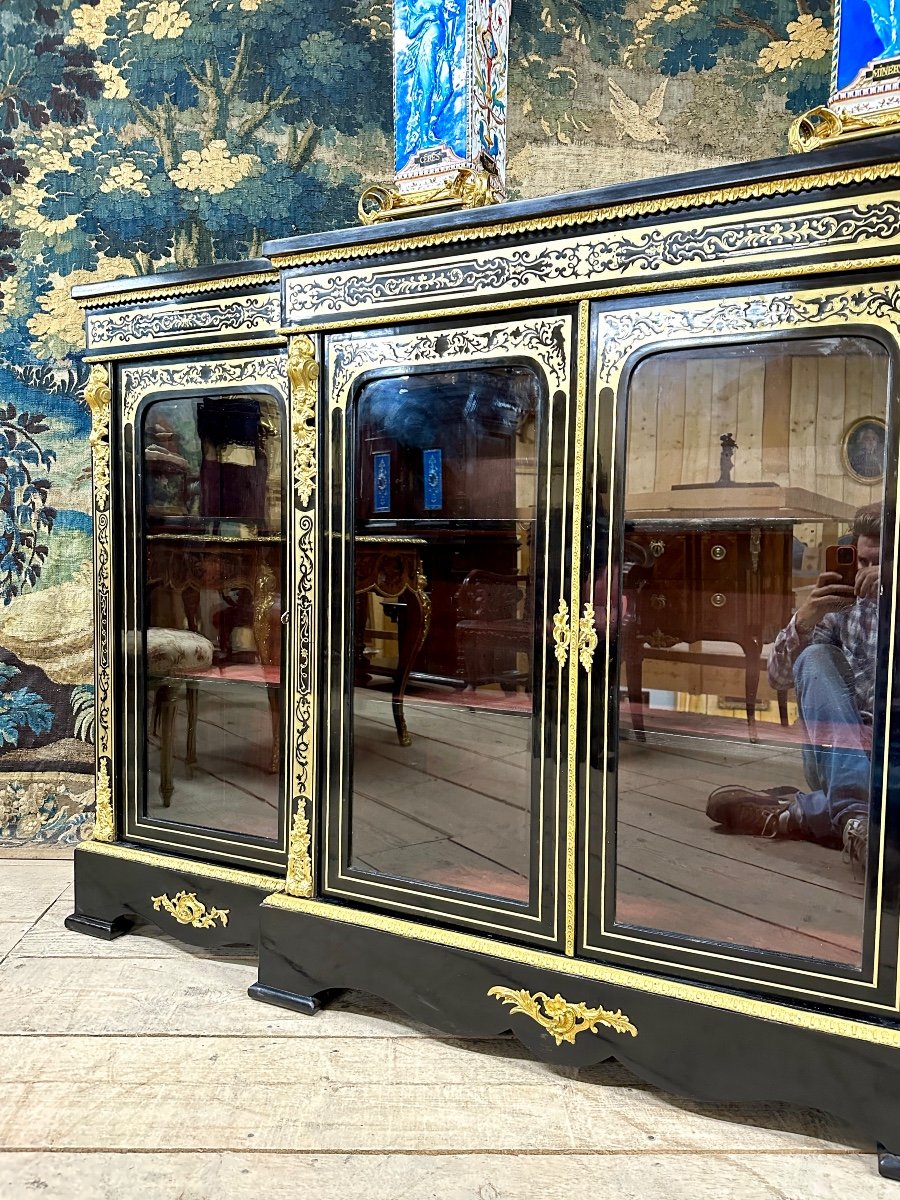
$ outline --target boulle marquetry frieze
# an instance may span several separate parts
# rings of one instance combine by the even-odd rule
[[[839,264],[841,252],[864,249],[897,252],[900,242],[900,201],[890,195],[869,201],[835,202],[802,210],[785,209],[775,214],[696,220],[647,229],[586,233],[578,237],[510,248],[499,247],[442,258],[426,263],[392,264],[390,269],[368,266],[329,272],[288,275],[285,284],[286,321],[300,324],[407,306],[429,295],[443,308],[474,302],[514,290],[517,296],[588,287],[608,287],[665,276],[677,276],[716,266],[743,272],[778,255],[781,261],[799,261],[813,253],[826,254]]]
[[[346,406],[353,380],[370,367],[383,367],[389,364],[428,365],[444,362],[451,363],[482,358],[501,358],[527,354],[541,364],[553,389],[565,388],[569,377],[568,339],[571,335],[571,317],[530,318],[469,329],[452,327],[445,330],[398,335],[390,338],[342,338],[331,345],[331,404],[340,407]]]
[[[180,341],[191,338],[230,335],[242,338],[273,333],[280,325],[280,301],[276,292],[190,303],[172,301],[153,307],[120,308],[109,311],[90,311],[87,316],[87,346],[90,351],[118,349],[162,341]]]
[[[152,363],[122,368],[122,385],[123,409],[126,421],[131,423],[142,400],[154,393],[188,391],[200,392],[225,387],[234,388],[264,384],[272,385],[280,394],[287,394],[287,360],[283,354],[263,354],[232,357],[208,358],[200,362],[165,364]]]
[[[839,327],[852,323],[879,325],[894,332],[900,329],[900,285],[872,283],[863,287],[750,295],[738,300],[704,301],[688,305],[673,304],[665,307],[636,306],[627,312],[616,311],[603,314],[597,366],[598,386],[610,385],[618,378],[627,354],[642,346],[674,337],[702,338],[834,326]]]

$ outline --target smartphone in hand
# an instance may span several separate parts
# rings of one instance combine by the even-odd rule
[[[858,569],[856,547],[852,545],[831,545],[826,548],[826,558],[825,563],[826,571],[836,573],[841,576],[841,582],[850,587],[854,586]]]

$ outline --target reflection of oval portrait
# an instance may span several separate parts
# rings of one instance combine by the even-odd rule
[[[865,417],[854,422],[845,432],[841,449],[844,468],[857,481],[868,484],[878,483],[882,480],[884,473],[886,429],[884,422],[876,417]]]

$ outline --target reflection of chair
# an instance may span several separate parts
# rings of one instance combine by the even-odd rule
[[[506,691],[522,685],[529,691],[531,686],[531,659],[534,637],[533,592],[530,575],[511,575],[477,569],[469,572],[459,589],[457,607],[459,618],[456,629],[460,658],[460,672],[471,689],[487,683],[499,683]],[[528,664],[525,670],[519,670],[517,658],[519,652],[528,656]]]
[[[164,806],[170,806],[173,790],[174,724],[181,683],[186,681],[187,699],[187,738],[185,762],[189,765],[196,762],[197,687],[196,680],[178,678],[193,675],[209,669],[213,660],[213,644],[201,635],[189,631],[160,628],[148,628],[146,637],[147,672],[152,685],[155,689],[153,727],[160,737],[160,793]]]
[[[413,664],[429,632],[431,616],[431,603],[421,559],[421,547],[427,544],[422,539],[360,535],[356,539],[355,585],[356,599],[355,637],[357,673],[361,682],[365,682],[366,672],[364,650],[368,593],[399,601],[392,608],[398,623],[398,663],[392,690],[392,709],[399,742],[403,747],[411,744],[403,708],[404,695]]]

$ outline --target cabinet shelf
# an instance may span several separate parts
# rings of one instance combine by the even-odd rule
[[[147,541],[168,541],[219,545],[224,544],[253,545],[285,544],[285,538],[280,535],[263,535],[239,536],[186,533],[149,533],[145,535]]]
[[[225,667],[213,667],[205,671],[173,674],[151,674],[147,678],[154,683],[175,682],[224,683],[232,686],[239,685],[267,688],[278,688],[282,687],[281,668],[277,665],[261,666],[257,664],[238,665],[233,664]]]

